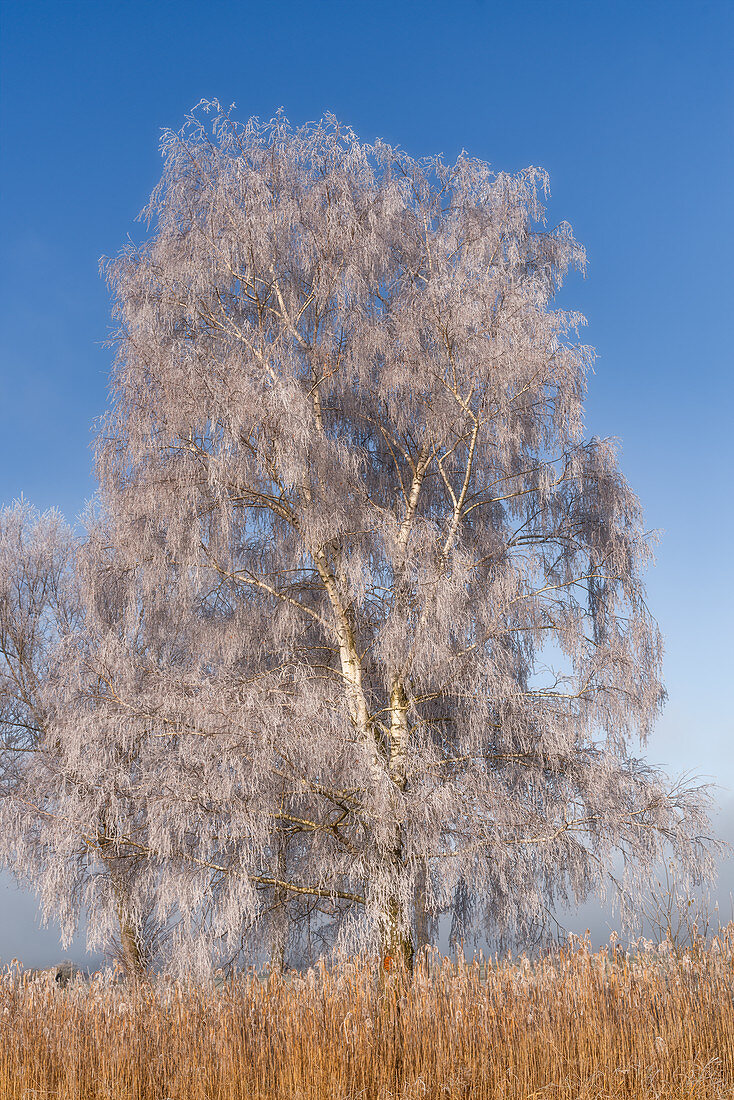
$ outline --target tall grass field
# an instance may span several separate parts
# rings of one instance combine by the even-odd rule
[[[383,1100],[612,1100],[644,1097],[659,1100],[710,1100],[734,1097],[734,924],[704,947],[680,953],[670,944],[627,952],[611,946],[593,953],[585,944],[537,960],[500,960],[481,966],[439,960],[419,967],[411,979],[381,973],[371,961],[353,961],[287,978],[242,977],[216,989],[157,983],[134,994],[102,979],[60,990],[40,978],[30,979],[10,967],[0,981],[0,1096],[5,1100]]]

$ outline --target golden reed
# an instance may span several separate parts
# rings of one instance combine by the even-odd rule
[[[592,953],[585,944],[538,960],[498,961],[483,967],[445,962],[419,968],[411,981],[380,975],[369,961],[351,961],[285,980],[242,978],[216,990],[161,984],[133,995],[102,981],[61,991],[9,968],[0,982],[0,1095],[3,1100],[338,1100],[609,1100],[644,1097],[659,1100],[710,1100],[734,1097],[734,923],[704,948],[678,953],[671,945],[628,953],[611,946]]]

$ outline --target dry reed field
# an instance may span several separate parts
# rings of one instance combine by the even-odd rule
[[[381,975],[367,961],[347,962],[329,970],[323,966],[290,980],[242,978],[217,990],[158,984],[134,996],[102,980],[60,991],[9,969],[0,984],[0,1094],[4,1100],[336,1100],[609,1100],[623,1097],[698,1100],[734,1097],[734,924],[704,949],[677,953],[670,945],[627,953],[611,946],[594,953],[584,946],[537,960],[497,961],[483,968],[447,962],[419,969],[410,981]]]

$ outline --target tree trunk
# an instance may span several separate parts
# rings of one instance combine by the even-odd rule
[[[120,935],[120,951],[126,979],[131,985],[137,985],[146,981],[148,976],[144,949],[136,922],[132,919],[127,901],[128,893],[123,876],[120,872],[115,856],[111,852],[114,843],[106,837],[100,843],[100,853],[102,861],[109,875],[114,895]]]
[[[400,905],[396,897],[388,901],[384,916],[382,946],[382,964],[384,969],[389,971],[393,968],[411,973],[413,969],[414,957],[414,947],[412,939],[403,929],[401,919]]]
[[[277,886],[274,891],[274,908],[271,932],[270,965],[271,972],[282,974],[285,968],[286,947],[289,921],[287,907],[287,891]],[[285,848],[286,842],[284,837],[280,836],[277,841],[276,878],[282,881],[286,879],[287,872]]]
[[[390,703],[390,728],[389,743],[385,746],[375,729],[363,689],[361,660],[349,611],[343,607],[332,568],[323,550],[319,549],[313,552],[314,561],[327,593],[335,616],[335,631],[339,646],[341,669],[345,684],[347,700],[352,721],[367,752],[368,764],[376,785],[384,781],[385,767],[394,786],[396,809],[407,785],[406,766],[408,733],[407,720],[408,700],[400,677],[396,674],[392,677]],[[409,923],[402,918],[397,894],[387,902],[382,921],[382,958],[386,967],[396,964],[412,972],[414,954],[413,939],[404,932]],[[395,843],[390,854],[397,878],[402,872],[403,853],[397,813]]]
[[[407,784],[406,766],[408,733],[407,719],[408,701],[403,685],[398,676],[394,676],[391,685],[390,712],[389,774],[393,785],[395,808],[395,843],[392,855],[395,877],[399,878],[403,871],[404,854],[401,833],[401,803]],[[412,923],[402,911],[398,897],[394,896],[388,902],[384,916],[383,959],[391,959],[393,963],[411,972],[413,968],[414,948],[412,937],[406,931]]]
[[[414,922],[416,946],[417,953],[431,944],[431,917],[426,906],[426,898],[427,876],[426,867],[422,864],[417,872],[414,893]]]
[[[285,969],[286,930],[278,924],[273,930],[271,938],[271,944],[269,968],[271,973],[282,975]]]
[[[140,939],[137,930],[122,905],[118,905],[118,917],[120,925],[120,939],[122,959],[125,971],[125,976],[130,985],[138,985],[147,981],[147,969]]]

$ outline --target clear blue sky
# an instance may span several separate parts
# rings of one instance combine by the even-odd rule
[[[650,601],[665,634],[670,704],[648,751],[656,762],[709,775],[723,785],[721,829],[734,837],[734,752],[731,558],[733,497],[730,452],[734,421],[732,369],[732,258],[734,254],[734,0],[586,0],[481,0],[372,2],[211,0],[1,0],[2,263],[0,273],[0,503],[23,493],[42,508],[56,504],[72,519],[93,491],[89,447],[91,422],[104,408],[110,353],[103,345],[109,328],[107,292],[97,274],[97,261],[143,231],[133,220],[159,176],[159,129],[182,124],[184,113],[203,96],[237,104],[239,116],[270,115],[282,105],[295,123],[333,111],[367,140],[379,135],[415,154],[467,150],[506,171],[539,164],[551,173],[553,220],[568,219],[590,254],[588,279],[571,281],[563,299],[589,317],[585,338],[600,351],[588,403],[588,432],[621,438],[624,470],[644,502],[650,527],[664,529],[656,568],[649,577]],[[57,952],[55,936],[30,931],[34,907],[0,885],[0,959],[20,951],[29,962]],[[720,892],[728,897],[734,866],[727,864]]]

